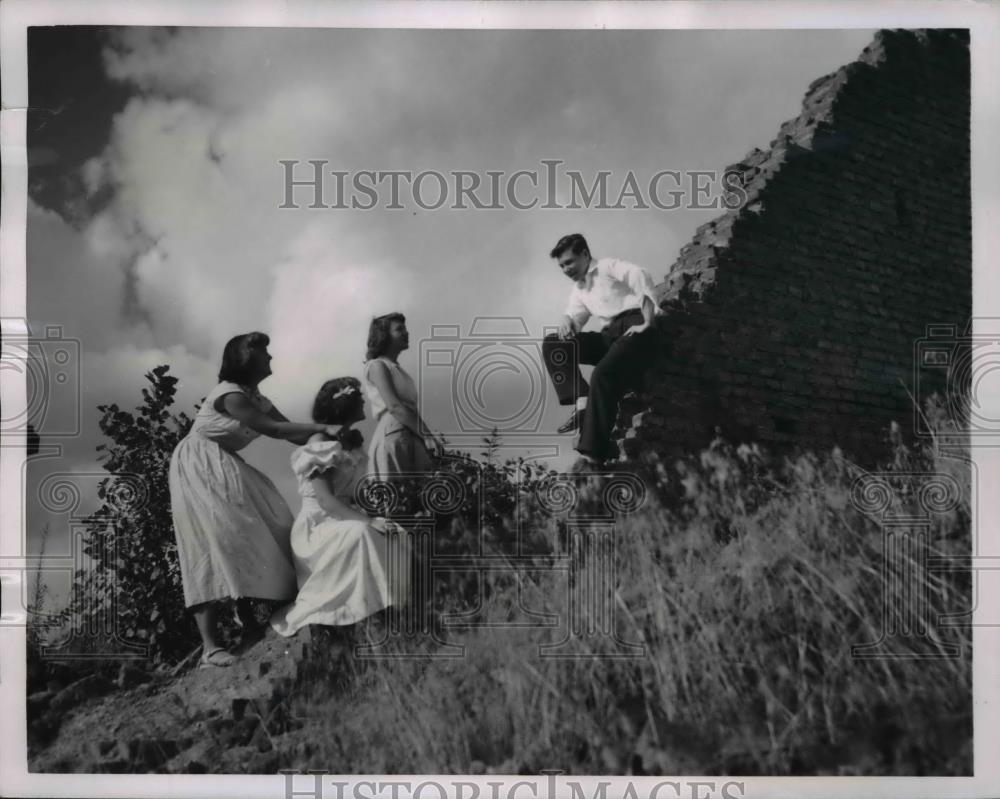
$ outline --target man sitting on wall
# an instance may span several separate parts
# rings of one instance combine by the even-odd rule
[[[549,334],[543,341],[543,358],[561,405],[575,405],[574,411],[557,432],[564,433],[580,429],[577,449],[588,463],[598,465],[614,455],[610,437],[617,415],[619,402],[625,391],[636,386],[655,355],[656,335],[652,319],[661,312],[654,298],[652,280],[644,269],[625,261],[612,258],[593,259],[584,236],[576,233],[562,237],[550,253],[564,274],[573,281],[565,314],[556,334]],[[592,315],[601,323],[601,332],[580,332]],[[577,364],[595,365],[589,386]]]

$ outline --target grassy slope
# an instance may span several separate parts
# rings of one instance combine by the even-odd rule
[[[523,492],[516,512],[509,471],[491,465],[476,478],[487,497],[485,545],[501,561],[510,555],[518,526],[537,569],[494,571],[481,582],[457,569],[435,585],[434,614],[479,607],[476,619],[525,620],[524,608],[559,619],[560,628],[448,630],[442,637],[465,646],[463,657],[448,659],[428,637],[389,644],[390,653],[415,643],[428,657],[358,661],[344,636],[317,635],[305,679],[283,699],[283,713],[301,722],[275,738],[275,761],[283,768],[321,768],[337,773],[533,773],[553,768],[572,773],[636,774],[969,774],[972,766],[971,631],[933,623],[943,614],[960,614],[970,609],[969,573],[930,572],[921,565],[923,556],[970,554],[970,475],[967,460],[941,455],[934,443],[918,454],[897,446],[883,481],[888,513],[925,516],[929,552],[912,551],[889,560],[887,581],[883,566],[884,524],[864,508],[880,491],[858,492],[859,470],[836,453],[820,458],[808,455],[769,469],[754,449],[716,447],[677,465],[645,464],[638,473],[652,489],[639,510],[616,521],[614,592],[603,597],[614,609],[620,638],[644,646],[644,657],[615,660],[608,637],[577,635],[566,646],[576,659],[541,657],[540,646],[560,639],[571,613],[567,573],[550,568],[572,540],[571,519],[545,510],[540,495],[558,503],[560,489]],[[896,651],[925,658],[863,659],[851,657],[851,646],[879,639],[885,585],[893,608],[914,588],[926,597],[927,636],[895,642]],[[438,529],[438,545],[453,553],[473,552],[479,528],[465,508],[453,522]],[[921,506],[934,482],[950,478],[961,490],[956,502],[928,515]],[[606,507],[605,483],[593,478],[577,483],[578,510],[592,513]],[[353,635],[379,636],[386,620],[378,616]],[[959,645],[959,657],[939,658],[942,643]],[[205,762],[225,771],[229,760],[205,757]],[[601,625],[588,605],[582,621]],[[467,480],[469,463],[456,471]]]
[[[933,620],[970,609],[968,575],[927,571],[917,550],[891,559],[883,574],[883,525],[859,508],[858,470],[835,453],[820,460],[808,454],[774,472],[765,468],[755,450],[717,448],[688,463],[657,469],[665,494],[618,523],[617,592],[613,595],[621,638],[644,645],[645,658],[609,659],[606,639],[580,636],[570,643],[579,660],[541,658],[538,645],[558,639],[556,630],[473,629],[447,636],[467,646],[463,659],[382,660],[364,663],[319,652],[321,666],[288,706],[307,725],[283,753],[287,762],[345,773],[522,772],[556,768],[572,773],[887,774],[969,774],[972,768],[971,631],[938,626]],[[928,555],[967,555],[970,551],[969,470],[962,458],[944,457],[932,446],[918,455],[897,447],[888,478],[890,513],[916,513],[929,519]],[[481,619],[519,619],[518,584],[524,607],[568,618],[566,582],[543,570],[489,578]],[[908,589],[927,592],[927,635],[892,644],[905,658],[852,658],[851,646],[879,640],[885,584],[893,608]],[[919,491],[935,474],[954,477],[962,496],[945,512],[923,513]],[[555,553],[566,543],[566,525],[535,508],[525,518],[535,537]],[[444,594],[463,596],[471,578],[455,573]],[[958,657],[942,658],[940,642],[960,645]],[[494,552],[503,552],[502,535],[493,535]]]

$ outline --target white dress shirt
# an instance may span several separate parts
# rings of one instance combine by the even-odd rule
[[[593,316],[599,321],[602,328],[608,324],[611,318],[624,311],[632,309],[641,309],[643,298],[648,296],[653,303],[655,315],[662,313],[654,294],[654,285],[650,276],[643,268],[623,260],[612,258],[593,259],[583,280],[577,281],[571,290],[565,314],[573,319],[579,330]]]

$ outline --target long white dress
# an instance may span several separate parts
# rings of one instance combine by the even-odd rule
[[[409,583],[411,549],[406,531],[391,522],[379,521],[385,531],[370,523],[331,516],[319,505],[311,479],[322,474],[335,497],[351,505],[357,481],[365,475],[366,455],[360,448],[348,452],[338,441],[320,441],[298,447],[291,456],[292,469],[296,476],[303,505],[291,531],[291,544],[299,590],[294,603],[279,610],[271,616],[271,626],[281,635],[290,636],[305,625],[347,625],[355,623],[389,606],[405,604]]]
[[[187,436],[181,440],[170,457],[169,482],[172,518],[177,542],[185,602],[188,607],[217,599],[247,597],[278,600],[289,599],[295,594],[295,575],[291,560],[289,536],[293,521],[292,513],[271,480],[244,460],[236,453],[260,435],[236,419],[214,409],[216,400],[229,393],[242,393],[265,413],[272,405],[266,398],[234,383],[222,382],[207,395]]]

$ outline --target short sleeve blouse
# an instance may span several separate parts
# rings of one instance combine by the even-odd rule
[[[215,404],[218,399],[230,393],[241,393],[263,413],[268,413],[274,405],[256,390],[231,382],[223,381],[218,384],[205,398],[195,417],[191,432],[213,441],[229,451],[238,451],[261,435],[233,417],[215,409]]]
[[[361,448],[353,450],[345,450],[339,441],[318,441],[306,444],[294,450],[290,458],[291,466],[297,480],[298,490],[302,497],[315,497],[315,492],[311,483],[312,479],[321,474],[325,477],[335,495],[345,500],[353,500],[355,484],[362,474],[367,459]]]

